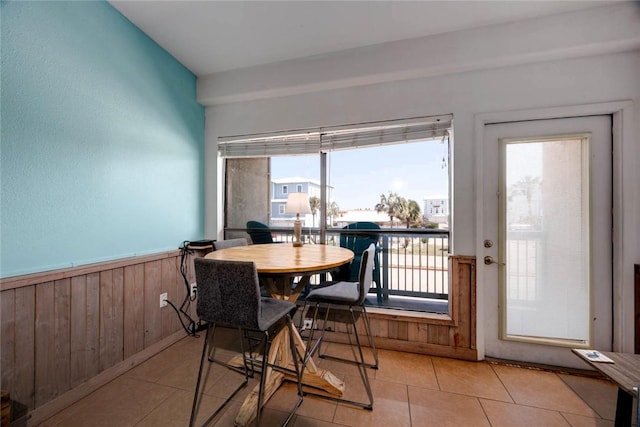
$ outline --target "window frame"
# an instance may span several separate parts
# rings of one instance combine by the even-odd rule
[[[446,114],[436,116],[418,117],[359,123],[344,125],[312,128],[248,135],[222,136],[218,138],[218,155],[223,158],[248,158],[305,155],[320,154],[320,199],[324,201],[319,210],[320,243],[325,243],[327,227],[327,187],[329,183],[327,173],[327,154],[336,151],[397,144],[410,143],[440,138],[447,139],[448,150],[446,163],[450,165],[451,147],[451,139],[453,135],[453,114]],[[281,193],[285,198],[290,192],[287,184],[282,184]],[[452,184],[451,168],[449,168],[448,191],[451,192]],[[449,218],[451,223],[452,213],[448,212]]]

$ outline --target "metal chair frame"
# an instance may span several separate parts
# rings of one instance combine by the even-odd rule
[[[220,413],[237,393],[241,389],[247,385],[249,378],[255,374],[255,364],[261,364],[261,375],[259,384],[256,420],[256,425],[260,425],[264,402],[264,391],[266,378],[269,374],[268,369],[273,369],[296,375],[298,392],[298,399],[283,425],[287,425],[290,421],[303,400],[303,393],[301,385],[302,371],[298,359],[298,354],[294,339],[294,326],[290,315],[297,307],[292,303],[285,303],[291,305],[290,312],[269,324],[264,330],[257,321],[258,328],[243,326],[233,326],[231,321],[218,325],[210,319],[202,319],[208,322],[205,335],[192,407],[189,426],[194,426],[198,407],[198,400],[201,395],[201,383],[205,358],[211,363],[216,363],[244,375],[244,380],[227,398],[219,408],[206,419],[205,426]],[[229,328],[237,328],[239,332],[241,351],[243,360],[242,367],[231,366],[225,362],[215,359],[215,331],[217,326]],[[291,352],[294,364],[294,371],[267,361],[272,340],[283,327],[288,327]],[[249,333],[261,334],[260,343],[263,350],[260,358],[254,357],[253,348],[251,344],[252,338]],[[198,275],[198,268],[204,263],[215,263],[220,265],[225,263],[246,264],[251,264],[257,281],[257,273],[255,273],[255,264],[227,261],[196,259],[196,275]],[[256,304],[260,304],[261,299],[258,286],[256,282],[257,300]],[[245,350],[245,341],[249,342],[249,354]],[[285,302],[280,300],[278,304],[282,306]],[[287,309],[286,305],[279,310]],[[200,315],[200,305],[198,310]]]
[[[357,302],[343,302],[335,301],[331,302],[323,301],[321,296],[316,300],[310,330],[307,340],[307,348],[304,359],[304,364],[317,352],[320,357],[353,364],[357,366],[368,396],[368,403],[361,402],[328,396],[305,391],[305,395],[314,395],[322,398],[363,408],[372,411],[374,399],[366,368],[378,369],[378,355],[372,336],[369,319],[364,302],[364,298],[371,284],[373,265],[373,256],[375,256],[375,245],[371,244],[368,249],[364,251],[360,271],[360,282],[348,282],[359,286],[359,298]],[[347,324],[347,330],[350,344],[352,344],[350,329],[353,329],[357,351],[353,359],[347,359],[322,353],[321,347],[330,313],[334,307],[348,307],[350,321],[335,320]],[[364,356],[361,340],[356,326],[357,320],[361,315],[363,319],[370,349],[372,351],[374,363],[366,363]],[[320,330],[320,335],[314,343],[314,334],[318,320],[318,314],[324,309],[323,326]],[[313,290],[305,302],[305,306],[302,313],[304,318],[309,298],[313,302]],[[325,288],[329,288],[340,282],[330,282]]]

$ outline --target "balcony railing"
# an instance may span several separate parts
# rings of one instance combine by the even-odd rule
[[[539,282],[542,275],[546,236],[542,231],[528,231],[510,230],[507,232],[506,245],[506,284],[507,298],[511,301],[516,301],[520,304],[525,304],[528,302],[534,302],[540,298]]]
[[[449,276],[448,265],[449,243],[449,231],[440,229],[414,229],[384,228],[376,231],[380,235],[378,252],[380,269],[380,278],[383,296],[385,300],[392,296],[398,296],[430,299],[447,300],[449,293]],[[293,242],[293,231],[289,228],[270,227],[274,241]],[[321,242],[318,228],[303,228],[302,239],[307,244],[315,244]],[[343,229],[327,229],[326,234],[326,244],[339,246],[339,237]],[[230,229],[225,229],[227,238],[236,237],[238,233],[248,231],[244,229]],[[349,230],[349,234],[371,234],[371,230]],[[318,277],[312,279],[312,283],[319,281]]]

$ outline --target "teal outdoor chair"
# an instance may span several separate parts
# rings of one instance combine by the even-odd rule
[[[381,250],[378,244],[380,236],[380,228],[377,224],[370,222],[355,222],[343,227],[343,231],[340,235],[340,246],[352,250],[355,255],[351,263],[341,266],[336,272],[332,272],[332,279],[339,281],[357,282],[359,278],[360,266],[362,254],[369,246],[370,244],[374,244],[376,251],[374,258],[374,263],[373,280],[375,281],[377,298],[378,302],[382,302],[382,284],[380,280],[380,267],[378,254]],[[349,230],[372,230],[372,233],[349,233]]]
[[[254,245],[255,244],[265,244],[274,243],[269,227],[265,224],[258,221],[248,221],[246,224],[247,231]]]

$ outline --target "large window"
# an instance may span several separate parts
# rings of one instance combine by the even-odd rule
[[[312,203],[312,209],[315,213],[303,219],[306,227],[319,227],[320,206],[326,206],[326,228],[341,227],[352,221],[371,221],[385,227],[402,228],[436,227],[447,229],[449,224],[448,202],[449,178],[448,139],[437,138],[410,143],[387,145],[328,152],[326,158],[326,202],[321,204],[320,156],[277,156],[270,159],[272,181],[296,183],[296,191],[301,193],[306,186]],[[275,208],[286,201],[286,196],[281,198],[276,189],[270,196]],[[283,225],[283,219],[291,219],[272,213],[278,211],[272,210],[270,225]],[[398,203],[394,213],[392,205],[395,198]]]
[[[252,136],[221,138],[219,142],[220,154],[227,159],[247,158],[268,158],[270,163],[264,179],[269,181],[260,187],[269,189],[270,206],[266,213],[260,208],[255,213],[262,221],[274,224],[282,223],[280,207],[290,192],[306,192],[314,201],[314,207],[326,220],[321,224],[312,218],[306,226],[332,227],[354,220],[369,220],[390,227],[407,227],[434,226],[447,229],[449,222],[449,144],[451,132],[451,116],[440,116],[295,131]],[[240,181],[242,177],[227,175],[227,189],[234,186],[236,191],[256,191],[255,186],[243,189],[229,182],[229,177]],[[243,174],[246,168],[239,167]]]
[[[302,215],[304,238],[310,242],[336,244],[339,231],[348,224],[356,222],[373,222],[384,230],[384,252],[385,286],[392,294],[406,297],[423,296],[446,299],[448,294],[447,258],[448,248],[450,173],[450,144],[452,133],[451,116],[434,117],[402,120],[234,138],[222,138],[219,142],[220,155],[226,158],[226,201],[225,205],[227,238],[232,237],[251,219],[263,222],[286,235],[286,229],[293,226],[294,215],[286,213],[284,208],[289,194],[303,192],[309,195],[311,213]]]

